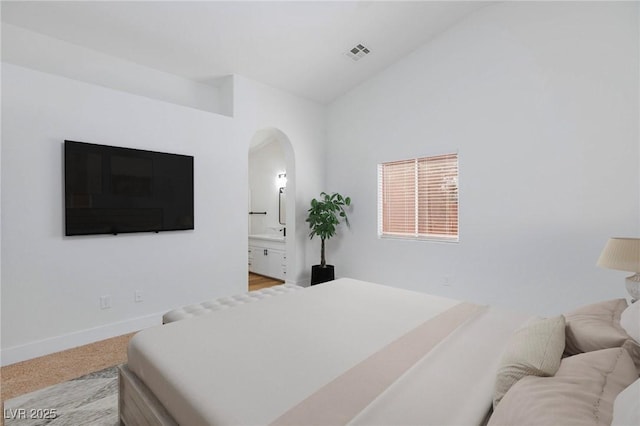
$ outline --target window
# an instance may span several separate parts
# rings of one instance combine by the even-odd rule
[[[458,241],[458,153],[383,163],[378,165],[378,235],[382,237],[391,237],[454,241]]]

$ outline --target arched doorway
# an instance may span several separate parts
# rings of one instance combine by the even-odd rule
[[[248,223],[249,245],[249,271],[291,283],[295,283],[296,247],[296,228],[295,217],[296,193],[295,188],[296,178],[293,147],[288,137],[277,128],[266,128],[257,131],[251,139],[249,148],[248,189],[249,216]]]

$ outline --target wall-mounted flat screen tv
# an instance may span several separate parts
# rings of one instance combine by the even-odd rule
[[[65,202],[65,236],[187,230],[194,229],[194,199],[193,156],[149,151],[65,140],[64,146]]]

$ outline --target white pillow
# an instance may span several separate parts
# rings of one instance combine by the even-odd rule
[[[621,426],[640,425],[640,379],[638,379],[620,393],[619,393],[614,402],[612,426]]]
[[[565,316],[560,316],[528,322],[525,326],[515,331],[503,352],[496,378],[494,389],[494,409],[502,398],[515,383],[524,377],[531,375],[542,377],[553,376],[560,366],[562,356],[565,346]]]
[[[620,323],[621,327],[625,330],[628,335],[633,338],[636,342],[640,343],[640,301],[636,301],[627,307],[622,313],[620,319]]]

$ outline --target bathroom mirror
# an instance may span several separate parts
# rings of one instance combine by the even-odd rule
[[[282,225],[286,225],[286,188],[284,187],[280,187],[278,193],[279,191],[279,223]]]

